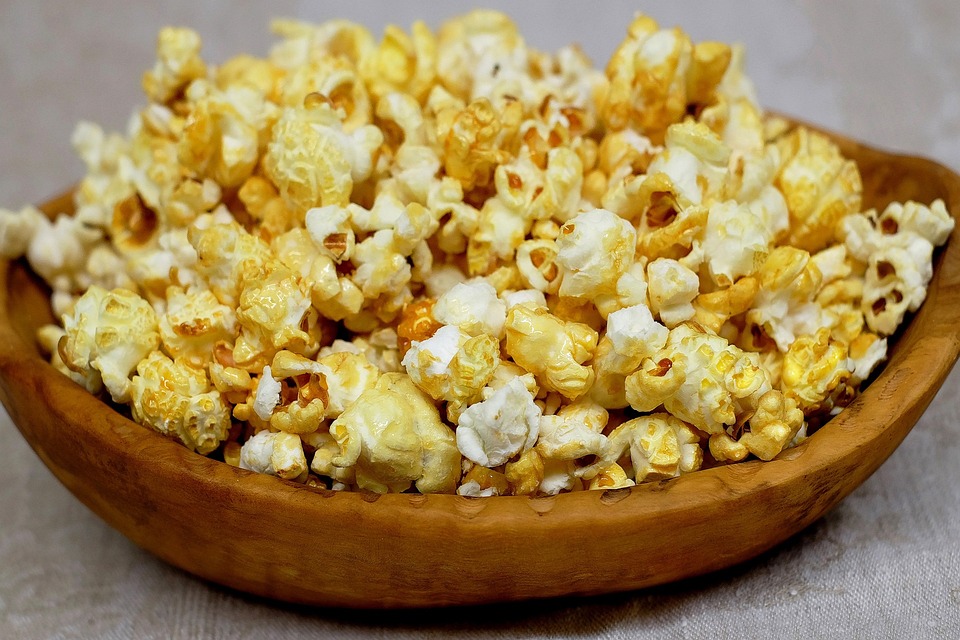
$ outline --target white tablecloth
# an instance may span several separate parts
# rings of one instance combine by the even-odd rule
[[[454,633],[461,637],[741,638],[746,637],[956,638],[960,636],[960,377],[956,371],[912,433],[879,471],[829,515],[774,551],[723,573],[637,593],[467,609],[382,614],[296,608],[247,597],[199,581],[152,558],[101,522],[61,487],[23,441],[4,413],[0,417],[0,638],[84,638],[443,637]],[[0,6],[0,203],[11,208],[46,198],[78,178],[82,168],[68,147],[74,122],[85,118],[121,129],[133,105],[140,104],[139,77],[152,64],[155,33],[168,22],[193,26],[205,37],[204,57],[215,62],[240,51],[264,53],[270,41],[267,25],[269,15],[297,15],[317,20],[338,15],[358,19],[379,33],[386,21],[406,26],[423,15],[431,25],[468,7],[463,3],[241,2],[208,4],[181,0],[147,3],[5,0]],[[664,25],[680,24],[698,40],[742,41],[748,46],[748,68],[763,104],[881,146],[932,157],[960,170],[960,5],[951,0],[822,3],[777,1],[644,3]],[[601,65],[620,39],[636,5],[621,2],[495,3],[512,11],[530,45],[550,50],[575,39]]]

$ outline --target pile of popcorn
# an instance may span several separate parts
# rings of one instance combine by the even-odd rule
[[[165,28],[159,35],[156,65],[142,76],[148,105],[133,114],[126,137],[81,122],[72,140],[88,171],[75,192],[76,214],[51,220],[32,208],[0,212],[0,254],[25,258],[52,289],[52,306],[63,325],[42,327],[38,337],[55,367],[90,391],[127,406],[137,422],[244,469],[336,490],[455,492],[466,496],[529,495],[623,487],[755,457],[768,461],[846,405],[887,354],[887,337],[924,301],[935,247],[944,243],[955,224],[942,202],[889,204],[883,211],[862,211],[859,169],[824,135],[763,115],[744,70],[742,49],[715,42],[693,43],[686,34],[638,15],[602,73],[574,45],[550,54],[530,49],[506,15],[476,10],[433,31],[418,21],[408,33],[391,25],[379,42],[362,26],[338,19],[317,26],[284,19],[272,25],[280,40],[264,59],[241,55],[215,67],[202,59],[200,37],[188,28]]]

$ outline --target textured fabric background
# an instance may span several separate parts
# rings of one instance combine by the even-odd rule
[[[738,638],[743,637],[956,638],[960,636],[960,376],[956,371],[911,434],[879,471],[829,515],[776,550],[724,573],[638,593],[471,609],[387,614],[300,609],[257,600],[200,582],[139,550],[81,506],[47,471],[0,412],[0,638],[103,638],[446,637]],[[884,147],[932,157],[960,170],[960,6],[953,0],[846,2],[555,2],[529,1],[489,3],[511,11],[531,45],[551,49],[576,39],[601,66],[621,38],[632,12],[641,7],[666,25],[680,24],[696,38],[744,42],[748,47],[748,67],[763,104]],[[11,207],[44,199],[80,176],[81,165],[68,146],[74,122],[86,119],[122,129],[133,106],[140,103],[139,77],[152,63],[155,32],[166,23],[191,25],[203,34],[205,59],[219,61],[236,52],[264,53],[269,45],[268,17],[291,14],[313,19],[342,16],[360,20],[378,33],[388,21],[406,26],[424,15],[433,24],[470,6],[459,2],[273,2],[202,3],[181,0],[151,3],[53,1],[5,0],[0,5],[0,202]]]

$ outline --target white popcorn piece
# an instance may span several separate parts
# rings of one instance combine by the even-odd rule
[[[486,334],[499,339],[503,337],[506,318],[506,305],[497,297],[497,291],[484,279],[474,279],[456,285],[437,299],[433,309],[433,317],[443,324],[457,326],[464,332],[471,336]]]
[[[677,261],[666,258],[658,258],[647,265],[648,292],[651,308],[666,326],[671,328],[693,317],[695,312],[691,301],[699,294],[700,280],[694,272]]]
[[[457,447],[464,457],[484,467],[496,467],[506,463],[514,456],[533,447],[538,437],[541,412],[534,399],[520,378],[514,378],[483,401],[470,406],[461,414],[456,433]]]
[[[710,207],[703,245],[709,272],[714,284],[723,287],[728,286],[742,276],[756,272],[766,258],[773,235],[755,209],[745,204],[739,204],[734,201],[717,202]]]
[[[86,227],[76,218],[60,214],[52,223],[44,215],[35,219],[36,224],[25,253],[32,270],[42,277],[47,283],[53,285],[55,280],[60,277],[73,278],[84,268],[90,248],[101,238],[101,231]]]
[[[575,216],[562,227],[557,242],[558,253],[556,260],[562,271],[562,279],[559,291],[560,295],[592,298],[602,294],[615,292],[618,280],[633,262],[636,240],[636,232],[630,223],[611,212],[603,209],[595,209]]]
[[[239,464],[240,468],[263,474],[276,476],[288,480],[305,480],[308,468],[300,437],[296,435],[280,432],[260,431],[242,445]]]
[[[25,254],[37,229],[40,225],[40,220],[45,216],[34,207],[28,206],[23,208],[17,213],[0,207],[0,257],[7,259],[17,259]]]
[[[262,421],[269,423],[271,417],[275,409],[280,402],[280,396],[282,387],[279,381],[274,378],[270,366],[267,364],[258,380],[254,394],[253,410]]]
[[[490,497],[498,495],[496,488],[494,487],[481,488],[480,484],[476,481],[468,481],[460,485],[457,489],[457,494],[461,496],[470,497]]]
[[[506,291],[500,296],[508,312],[513,306],[524,305],[529,305],[529,306],[546,308],[547,304],[546,299],[542,291],[535,289],[524,289],[516,291]]]
[[[543,479],[540,484],[539,491],[545,495],[555,495],[562,492],[575,490],[582,487],[580,480],[577,476],[577,467],[573,461],[546,459],[544,463]]]
[[[615,350],[619,355],[636,359],[638,364],[643,359],[652,355],[664,346],[669,336],[669,329],[654,320],[649,308],[641,304],[619,310],[609,315],[607,319],[607,336],[612,343]]]
[[[563,407],[556,415],[545,415],[541,417],[536,449],[544,459],[573,460],[590,455],[601,455],[607,438],[601,433],[607,424],[608,413],[603,407],[589,400],[582,399]]]

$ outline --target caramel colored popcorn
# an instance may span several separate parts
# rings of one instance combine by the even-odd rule
[[[479,497],[622,488],[753,457],[768,461],[808,437],[808,429],[846,407],[886,357],[890,338],[925,299],[936,249],[950,237],[955,224],[943,201],[898,203],[863,212],[860,172],[825,135],[765,118],[745,69],[743,47],[702,41],[638,14],[602,71],[574,45],[548,53],[530,48],[507,15],[478,9],[432,30],[423,22],[387,27],[379,40],[362,26],[340,19],[317,25],[282,19],[271,25],[279,40],[266,56],[239,55],[217,65],[203,58],[200,36],[187,28],[164,28],[158,37],[156,63],[142,76],[145,99],[124,136],[80,122],[71,141],[87,169],[75,192],[75,215],[48,218],[32,207],[0,211],[0,257],[26,260],[51,289],[51,308],[60,321],[37,334],[54,367],[91,392],[128,406],[134,420],[195,450],[249,471],[341,490],[440,493]]]

